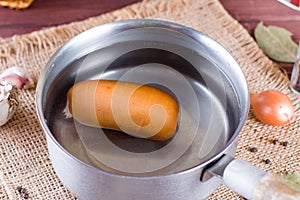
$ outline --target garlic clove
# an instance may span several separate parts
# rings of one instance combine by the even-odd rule
[[[5,101],[0,102],[0,126],[4,125],[10,118],[9,115],[9,104],[7,100],[3,100]]]
[[[11,84],[4,80],[3,79],[0,83],[0,126],[4,125],[5,124],[11,119],[15,112],[19,104],[17,97],[17,89],[11,85]]]
[[[1,73],[0,78],[1,78],[5,76],[12,75],[10,74],[15,74],[21,77],[27,76],[27,73],[25,69],[24,68],[13,66],[15,67],[11,67],[5,70]]]
[[[15,74],[10,74],[12,75],[8,75],[3,78],[3,80],[5,80],[9,83],[17,87],[18,88],[22,89],[24,84],[22,78],[19,76]]]
[[[30,76],[28,74],[24,68],[18,67],[12,67],[7,69],[0,74],[0,79],[8,81],[8,82],[17,87],[20,89],[24,88],[25,89],[29,89],[34,87],[35,86],[34,82]]]

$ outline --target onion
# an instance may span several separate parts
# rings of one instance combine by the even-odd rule
[[[289,123],[294,115],[294,108],[290,99],[288,96],[278,91],[274,90],[268,90],[255,94],[250,94],[250,103],[254,112],[255,116],[263,123],[274,126],[281,126]]]

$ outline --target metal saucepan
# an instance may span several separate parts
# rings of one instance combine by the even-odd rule
[[[66,43],[52,56],[40,78],[37,90],[37,111],[42,126],[45,132],[51,161],[58,176],[69,190],[80,199],[129,200],[137,199],[148,200],[183,200],[204,199],[214,192],[223,181],[228,187],[249,199],[268,199],[276,193],[286,199],[290,191],[288,187],[284,187],[276,178],[269,181],[270,175],[242,160],[233,158],[236,148],[237,138],[247,118],[249,106],[249,95],[246,81],[240,67],[231,55],[218,43],[209,37],[193,29],[169,22],[156,20],[129,20],[111,23],[96,27],[78,35]],[[74,83],[88,79],[112,79],[152,85],[166,91],[177,99],[180,105],[180,114],[176,136],[166,141],[154,141],[135,138],[122,133],[110,130],[85,126],[71,119],[66,119],[63,112],[66,105],[66,92]]]

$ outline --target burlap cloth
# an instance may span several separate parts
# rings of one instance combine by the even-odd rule
[[[29,34],[17,36],[5,39],[0,39],[0,64],[1,70],[13,66],[20,66],[26,68],[36,81],[48,58],[67,40],[86,29],[105,23],[118,20],[136,18],[151,18],[168,20],[192,27],[207,34],[222,44],[234,57],[240,65],[244,72],[248,81],[251,92],[256,92],[268,89],[276,89],[288,94],[293,101],[298,115],[299,111],[299,98],[292,94],[288,86],[289,81],[285,74],[261,52],[253,39],[243,27],[227,13],[218,0],[174,0],[168,1],[153,0],[135,4],[116,11],[82,21],[56,27],[49,28]],[[44,132],[43,132],[38,120],[35,107],[35,90],[21,91],[20,100],[20,107],[12,120],[0,129],[0,199],[9,199],[13,200],[21,198],[15,190],[18,185],[27,188],[30,199],[76,199],[73,195],[65,188],[56,175],[49,160]],[[294,121],[287,126],[275,127],[264,125],[256,120],[251,110],[248,119],[240,136],[236,157],[240,157],[269,172],[292,171],[300,172],[299,156],[300,152],[300,135],[299,117],[296,116]],[[222,185],[211,197],[211,199],[243,199]],[[271,143],[274,138],[282,142],[287,141],[289,146]],[[259,151],[255,154],[249,151],[249,147],[256,147]],[[265,164],[264,159],[270,159],[270,164]]]

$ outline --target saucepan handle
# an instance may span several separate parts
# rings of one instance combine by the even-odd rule
[[[234,191],[241,195],[247,199],[258,200],[300,200],[300,193],[294,190],[286,184],[284,180],[279,175],[275,174],[267,173],[260,169],[241,159],[235,159],[230,156],[225,155],[215,164],[211,167],[206,170],[204,175],[204,179],[210,176],[221,176],[225,185],[233,191]]]

